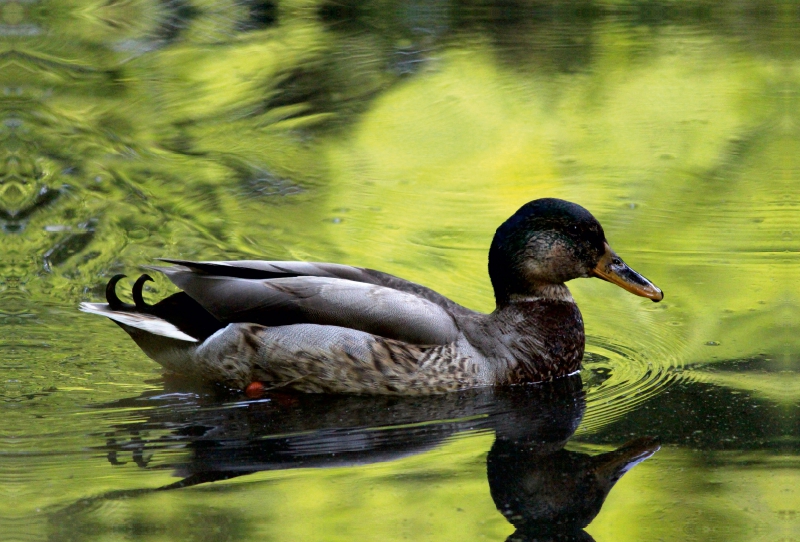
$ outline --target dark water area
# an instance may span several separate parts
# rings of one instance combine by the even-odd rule
[[[123,407],[151,403],[154,407],[144,421],[118,425],[107,437],[108,462],[116,467],[131,461],[141,468],[172,468],[183,479],[160,488],[115,491],[80,501],[61,511],[50,522],[71,537],[74,530],[91,539],[99,533],[85,532],[84,517],[113,500],[140,496],[157,491],[172,491],[266,471],[358,466],[399,460],[434,450],[461,433],[495,435],[486,459],[486,475],[491,495],[497,509],[517,528],[513,539],[592,540],[583,529],[597,514],[610,489],[623,474],[660,449],[656,438],[633,439],[617,450],[595,455],[563,449],[580,422],[585,406],[580,376],[572,376],[548,385],[492,390],[487,389],[425,397],[273,396],[262,402],[207,404],[188,394],[147,394],[112,406]],[[407,480],[423,485],[441,482],[439,473],[411,474]]]
[[[800,86],[800,5],[794,2],[460,2],[271,0],[63,1],[0,1],[0,366],[3,376],[0,440],[0,538],[11,540],[664,540],[800,540],[798,469],[800,215],[798,90]],[[545,385],[410,398],[306,396],[275,392],[255,400],[170,379],[111,322],[78,312],[78,303],[101,301],[109,278],[120,272],[132,278],[156,258],[304,260],[334,262],[379,269],[428,286],[470,308],[490,312],[495,306],[485,262],[494,229],[522,204],[540,196],[579,202],[597,217],[618,254],[667,293],[657,305],[595,279],[568,283],[586,322],[587,351],[580,375]],[[152,303],[176,291],[165,278],[156,275],[143,294]],[[129,278],[117,290],[130,303]]]

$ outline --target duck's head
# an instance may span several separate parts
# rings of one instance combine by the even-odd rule
[[[663,299],[663,292],[648,280],[625,264],[610,247],[601,225],[587,210],[576,204],[558,199],[547,198],[531,201],[523,206],[497,229],[489,252],[489,272],[498,304],[508,303],[515,296],[538,296],[550,286],[560,285],[572,279],[584,277],[597,277],[617,285],[630,292],[657,302]]]

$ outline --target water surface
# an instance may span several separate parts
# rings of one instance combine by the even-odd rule
[[[42,540],[381,540],[548,539],[548,530],[518,531],[503,514],[496,486],[503,473],[588,464],[589,458],[658,436],[662,449],[621,478],[585,530],[568,531],[574,540],[798,540],[798,297],[800,230],[798,106],[798,8],[793,2],[570,3],[484,2],[169,1],[86,2],[65,0],[0,2],[0,344],[4,406],[0,432],[0,537]],[[569,284],[585,316],[588,342],[581,387],[560,409],[540,397],[527,404],[481,391],[414,404],[270,396],[256,403],[170,382],[113,323],[76,312],[79,301],[100,301],[107,278],[164,256],[197,259],[295,259],[338,262],[380,269],[425,284],[469,307],[489,311],[494,307],[485,259],[494,229],[524,202],[539,197],[561,197],[584,205],[599,219],[617,253],[666,291],[665,302],[654,304],[594,279]],[[158,276],[144,295],[153,302],[175,290]],[[533,443],[534,456],[518,456],[515,446]]]

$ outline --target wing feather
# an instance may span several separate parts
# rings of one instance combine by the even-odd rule
[[[290,276],[281,278],[259,279],[212,275],[178,265],[174,267],[160,269],[173,282],[217,318],[224,322],[247,322],[270,326],[304,323],[341,326],[415,344],[445,344],[458,339],[459,331],[451,314],[441,306],[417,295],[378,285],[339,278],[312,276]]]
[[[210,275],[251,279],[267,279],[297,277],[319,277],[336,278],[382,286],[421,297],[445,309],[452,314],[473,312],[431,289],[421,285],[390,274],[370,269],[339,264],[311,262],[246,260],[236,261],[207,261],[199,262],[175,259],[159,259],[165,262],[174,264],[183,268]],[[160,271],[171,268],[154,268]]]

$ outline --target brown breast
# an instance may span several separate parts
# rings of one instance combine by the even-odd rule
[[[585,337],[582,317],[576,303],[566,301],[542,299],[528,302],[518,302],[499,311],[497,322],[507,350],[505,354],[511,358],[506,360],[508,371],[506,383],[540,382],[567,375],[579,369],[585,346]]]

